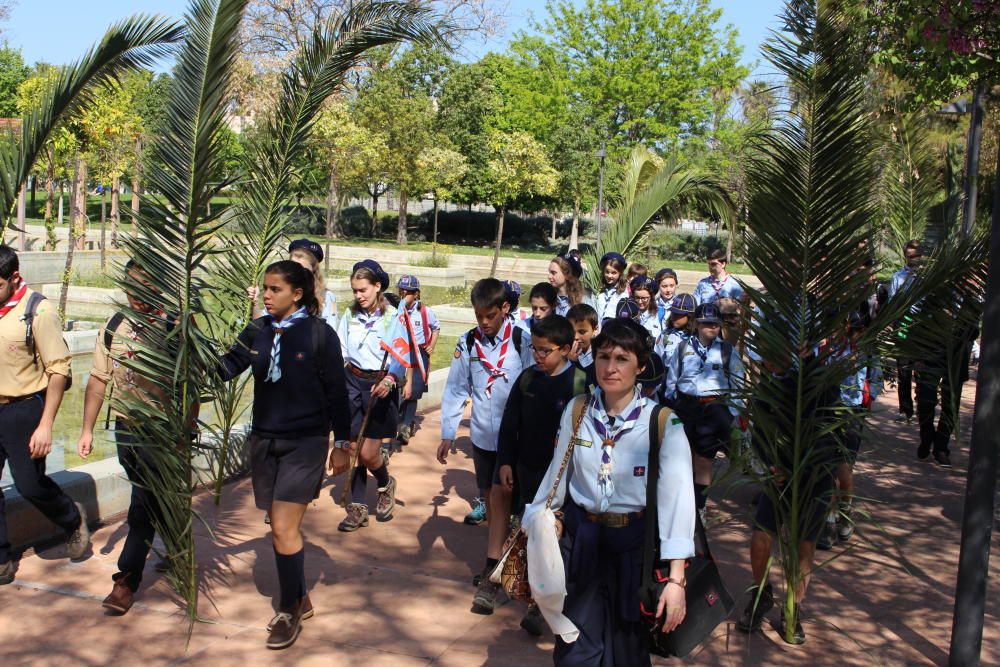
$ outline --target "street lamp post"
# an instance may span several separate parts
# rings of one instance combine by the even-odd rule
[[[602,223],[604,204],[604,169],[606,154],[606,145],[602,143],[602,147],[597,151],[596,156],[600,159],[599,176],[599,193],[597,217],[597,243],[600,244],[602,229]]]

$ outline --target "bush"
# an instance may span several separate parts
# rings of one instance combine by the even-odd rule
[[[702,262],[711,251],[718,249],[725,251],[729,235],[725,231],[717,235],[701,235],[688,232],[672,231],[660,231],[654,233],[650,239],[654,254],[666,260],[689,261]],[[740,262],[740,245],[737,240],[733,249],[733,262]]]

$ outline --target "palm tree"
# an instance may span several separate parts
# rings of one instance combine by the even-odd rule
[[[675,156],[664,162],[643,146],[636,146],[632,151],[622,173],[619,191],[609,216],[614,222],[606,227],[597,243],[584,252],[587,266],[591,268],[584,276],[589,287],[594,290],[600,289],[599,259],[608,251],[616,251],[626,256],[634,255],[643,249],[657,216],[675,215],[684,206],[692,205],[709,212],[720,219],[727,219],[731,215],[732,207],[721,184],[711,177],[693,170],[683,169]]]
[[[435,25],[428,11],[413,3],[372,1],[355,4],[344,16],[316,30],[311,41],[284,76],[279,104],[258,135],[235,182],[243,201],[231,209],[212,209],[209,202],[230,184],[219,179],[225,171],[225,140],[234,68],[239,52],[239,28],[248,0],[194,0],[186,17],[187,37],[179,56],[165,115],[165,130],[153,145],[153,158],[144,177],[157,198],[145,194],[136,219],[136,236],[124,239],[125,249],[149,280],[140,284],[123,273],[119,284],[157,312],[157,324],[149,327],[149,315],[124,308],[128,318],[145,329],[135,357],[119,361],[146,378],[155,378],[161,394],[154,406],[120,394],[112,402],[138,426],[146,455],[140,463],[143,478],[156,498],[161,517],[156,526],[170,563],[168,579],[179,595],[192,623],[198,618],[199,579],[196,564],[193,503],[204,460],[219,460],[220,477],[236,418],[239,393],[226,393],[213,381],[218,339],[227,342],[248,322],[252,310],[243,293],[246,285],[256,284],[287,224],[287,205],[297,177],[296,168],[317,111],[365,51],[377,45],[415,39],[430,41],[436,37]],[[199,436],[199,403],[213,391],[224,410],[221,429],[206,429],[222,440]]]
[[[883,174],[882,208],[890,247],[899,257],[903,257],[903,249],[908,240],[920,238],[925,230],[931,210],[939,191],[935,176],[937,156],[929,142],[925,118],[920,115],[904,115],[891,128],[888,150],[888,164]]]
[[[182,28],[173,22],[154,16],[136,16],[113,25],[98,44],[93,47],[77,62],[61,69],[49,84],[36,105],[25,113],[19,135],[13,140],[0,144],[0,239],[5,232],[14,203],[21,189],[60,122],[71,116],[90,101],[92,92],[98,87],[109,84],[128,72],[149,66],[168,52],[170,45],[179,41],[183,36]]]

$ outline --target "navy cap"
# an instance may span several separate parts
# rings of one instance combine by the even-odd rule
[[[693,296],[687,293],[680,293],[674,295],[670,308],[671,314],[686,315],[691,315],[695,313],[696,308]]]
[[[847,325],[850,330],[857,331],[864,329],[867,323],[862,313],[855,311],[848,312],[847,321]]]
[[[714,303],[705,303],[698,306],[695,311],[695,315],[696,321],[700,324],[722,324],[722,315],[718,306]]]
[[[287,251],[290,253],[297,249],[303,249],[308,251],[314,255],[318,262],[323,262],[324,254],[321,246],[314,241],[304,238],[292,240]]]
[[[657,354],[651,354],[648,362],[642,371],[637,377],[637,383],[645,389],[655,389],[662,383],[665,375],[665,367],[661,356]]]
[[[502,283],[504,287],[507,301],[510,305],[511,311],[519,307],[519,298],[523,291],[520,285],[517,281],[509,280],[504,280]]]
[[[623,265],[623,266],[627,265],[627,261],[623,255],[617,252],[607,252],[601,259],[599,263],[603,267],[607,263],[611,261],[616,261]]]
[[[566,253],[568,254],[558,255],[569,264],[571,271],[576,278],[580,278],[582,276],[583,270],[582,262],[578,256],[574,254]]]
[[[618,302],[616,309],[616,318],[625,319],[635,319],[639,317],[641,310],[636,302],[631,299],[623,299]]]
[[[673,269],[667,268],[663,268],[658,271],[655,275],[655,282],[658,286],[663,279],[668,277],[673,278],[675,282],[678,282],[678,278],[676,273]]]
[[[630,288],[633,293],[637,290],[642,289],[646,289],[652,292],[656,291],[655,285],[652,279],[647,276],[636,276],[630,283]]]
[[[383,292],[389,288],[391,283],[390,277],[375,260],[368,259],[355,263],[352,269],[352,274],[362,268],[366,268],[374,274],[377,282],[381,284]]]
[[[406,274],[401,276],[397,282],[397,289],[400,289],[408,291],[415,291],[420,289],[420,283],[417,277],[409,274]]]

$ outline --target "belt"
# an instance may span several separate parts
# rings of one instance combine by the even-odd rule
[[[702,404],[706,404],[711,403],[722,398],[718,395],[700,396],[681,393],[681,397],[687,400],[695,401]]]
[[[643,517],[645,510],[641,510],[637,512],[627,513],[613,513],[609,512],[596,514],[586,512],[586,521],[593,523],[598,523],[605,527],[612,528],[622,528],[627,527],[630,523]]]
[[[362,369],[352,363],[348,363],[345,367],[351,374],[359,378],[367,380],[377,380],[381,377],[382,373],[381,371],[370,371]]]
[[[35,393],[29,395],[17,397],[8,397],[0,396],[0,405],[10,404],[27,400],[34,398],[40,394]]]

